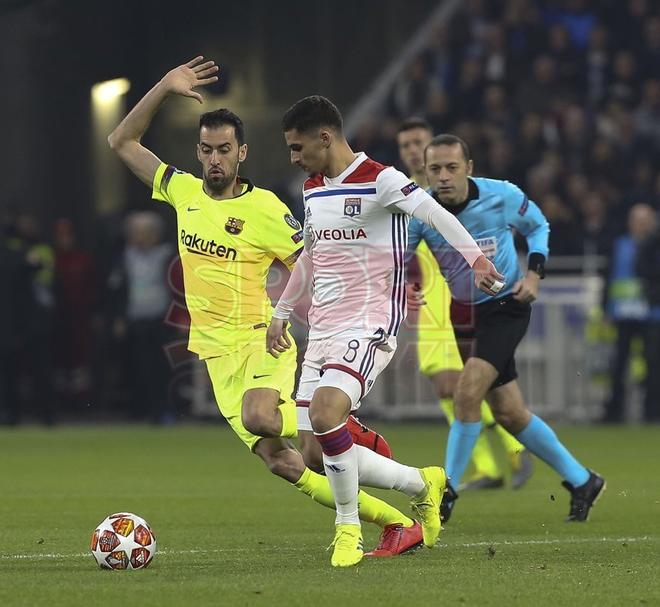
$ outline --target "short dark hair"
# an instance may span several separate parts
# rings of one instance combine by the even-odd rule
[[[301,133],[305,133],[317,128],[325,127],[329,127],[341,132],[343,128],[343,120],[340,112],[336,106],[328,99],[319,95],[314,95],[303,98],[290,107],[285,113],[282,119],[282,128],[284,132],[290,131],[295,129]]]
[[[400,125],[397,131],[397,134],[411,130],[419,128],[426,130],[432,133],[433,129],[427,120],[423,118],[419,117],[411,117],[404,120]]]
[[[240,147],[245,143],[245,130],[244,123],[237,114],[226,108],[222,108],[201,115],[199,121],[199,128],[205,127],[212,128],[216,128],[227,125],[234,126],[235,136]]]
[[[424,157],[426,157],[426,150],[431,147],[436,147],[444,145],[450,146],[459,145],[461,148],[464,158],[467,162],[471,160],[471,153],[468,145],[464,140],[457,136],[452,134],[442,134],[434,137],[427,146],[425,150]]]

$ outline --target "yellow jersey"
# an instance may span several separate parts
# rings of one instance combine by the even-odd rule
[[[417,349],[420,371],[428,376],[443,370],[461,369],[463,365],[457,348],[450,317],[451,292],[439,268],[437,260],[423,240],[417,248],[416,253],[421,275],[422,289],[426,305],[420,308],[417,324],[418,333],[417,340]]]
[[[185,297],[191,320],[188,348],[202,359],[228,354],[255,340],[264,340],[264,330],[271,318],[272,305],[266,291],[266,284],[269,268],[276,258],[291,268],[302,248],[302,228],[284,203],[272,192],[257,187],[241,177],[242,193],[232,199],[216,200],[205,194],[201,179],[163,163],[157,169],[153,183],[153,198],[170,204],[176,210],[178,248],[183,270]]]

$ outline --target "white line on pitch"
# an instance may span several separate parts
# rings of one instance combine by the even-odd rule
[[[652,541],[660,539],[652,536],[643,536],[639,537],[630,537],[612,538],[606,537],[553,539],[488,541],[450,544],[444,543],[437,544],[442,548],[450,548],[454,547],[471,548],[494,546],[550,545],[593,543],[630,543]],[[0,555],[0,560],[36,560],[80,558],[89,556],[90,552],[75,553],[13,554]],[[247,552],[255,549],[242,547],[238,548],[171,550],[159,550],[157,554],[161,556],[172,556],[188,554],[209,554],[224,553]],[[300,548],[284,548],[285,551],[300,551]],[[268,548],[261,545],[260,549]],[[279,546],[278,551],[284,550]]]

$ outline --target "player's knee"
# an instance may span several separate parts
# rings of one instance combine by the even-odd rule
[[[245,400],[241,412],[241,417],[242,423],[246,430],[257,436],[271,437],[280,435],[277,426],[277,420],[275,414],[275,409],[257,401],[251,400]]]
[[[310,420],[312,427],[315,432],[324,432],[333,428],[331,419],[328,411],[321,406],[314,408],[310,407],[309,414]]]
[[[483,395],[476,384],[463,383],[458,385],[454,395],[454,402],[457,409],[470,410],[480,410],[480,405],[483,398]]]
[[[342,423],[347,417],[350,412],[351,403],[349,398],[342,390],[332,387],[324,387],[316,390],[309,408],[309,415],[311,424],[314,431],[318,433],[328,432]]]
[[[493,412],[496,421],[499,424],[510,433],[515,435],[523,430],[529,422],[529,415],[525,410],[521,410],[509,408],[510,409],[500,409]]]

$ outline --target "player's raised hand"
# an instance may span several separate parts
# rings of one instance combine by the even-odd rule
[[[406,286],[407,303],[407,307],[409,311],[418,311],[422,306],[427,305],[422,292],[420,283],[407,283]]]
[[[485,255],[481,255],[475,262],[472,267],[474,274],[475,285],[482,291],[492,296],[496,295],[502,288],[505,277],[499,273],[491,261],[487,259]]]
[[[288,321],[276,318],[272,318],[267,331],[266,340],[266,346],[267,352],[277,359],[279,355],[291,347],[291,342],[286,330],[288,323]]]
[[[175,94],[195,98],[199,103],[203,102],[201,94],[194,90],[196,87],[211,84],[218,80],[217,72],[220,70],[213,60],[205,61],[203,56],[198,56],[190,61],[171,70],[162,78],[161,83],[165,88],[169,94]]]

